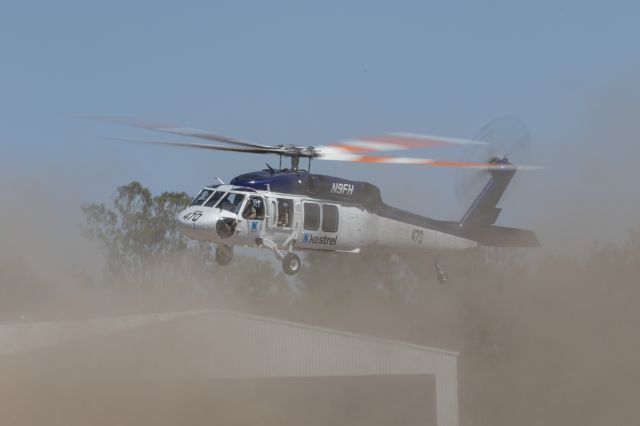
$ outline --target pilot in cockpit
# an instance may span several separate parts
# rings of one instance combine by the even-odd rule
[[[257,211],[252,201],[253,200],[250,200],[247,205],[243,213],[243,218],[248,219],[256,219],[257,215]]]
[[[265,213],[265,208],[264,203],[262,199],[254,196],[250,198],[243,212],[242,217],[246,219],[251,219],[260,220],[264,219]]]

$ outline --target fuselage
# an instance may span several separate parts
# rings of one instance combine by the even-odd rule
[[[212,185],[204,188],[188,208],[178,214],[177,219],[184,233],[189,238],[233,246],[275,247],[280,250],[314,250],[356,252],[363,250],[374,251],[396,251],[421,249],[438,251],[466,249],[476,247],[478,242],[455,235],[455,227],[452,223],[433,220],[394,208],[383,203],[378,188],[366,182],[358,182],[300,171],[284,171],[267,170],[239,176],[228,185]]]

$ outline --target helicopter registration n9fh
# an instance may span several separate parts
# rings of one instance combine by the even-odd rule
[[[404,133],[391,133],[341,141],[323,146],[265,145],[227,137],[195,129],[145,122],[124,116],[102,115],[77,115],[83,118],[89,118],[201,139],[222,144],[126,139],[115,139],[121,141],[211,150],[263,154],[274,154],[292,159],[290,168],[268,169],[236,176],[228,185],[223,183],[205,186],[186,209],[180,212],[176,218],[184,234],[191,239],[216,243],[215,259],[219,265],[231,263],[234,246],[246,246],[269,249],[281,260],[285,274],[294,275],[300,271],[301,263],[296,251],[327,251],[347,253],[397,253],[421,251],[436,255],[436,269],[438,280],[445,283],[447,277],[438,264],[437,255],[448,250],[463,250],[479,246],[528,247],[540,246],[537,238],[532,231],[494,225],[502,209],[496,206],[517,170],[537,168],[510,163],[506,153],[493,154],[483,162],[442,160],[391,156],[388,152],[432,146],[455,145],[488,145],[485,141],[441,137]],[[372,184],[312,173],[310,169],[311,159],[376,163],[431,165],[474,169],[487,172],[489,180],[460,220],[435,220],[387,205],[381,198],[380,190]],[[308,159],[309,167],[306,171],[300,168],[300,158]]]

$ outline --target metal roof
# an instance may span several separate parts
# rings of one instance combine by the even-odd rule
[[[77,321],[25,323],[0,325],[0,361],[14,358],[31,371],[41,365],[51,365],[41,362],[43,358],[62,364],[56,368],[61,371],[72,371],[77,378],[92,380],[112,379],[120,374],[125,378],[148,379],[265,378],[393,375],[435,375],[438,425],[457,425],[457,353],[445,350],[336,330],[224,310],[206,310],[138,315]],[[113,370],[114,360],[132,367]],[[27,364],[30,357],[39,360]]]

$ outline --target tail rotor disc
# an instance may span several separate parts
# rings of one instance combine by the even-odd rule
[[[504,116],[492,120],[479,130],[474,139],[488,143],[484,145],[480,144],[466,146],[463,159],[466,161],[480,161],[489,162],[506,158],[511,163],[526,163],[530,154],[531,137],[528,128],[516,116]],[[469,205],[489,179],[490,175],[486,170],[476,169],[461,169],[457,171],[455,183],[455,192],[458,199],[463,205]]]

